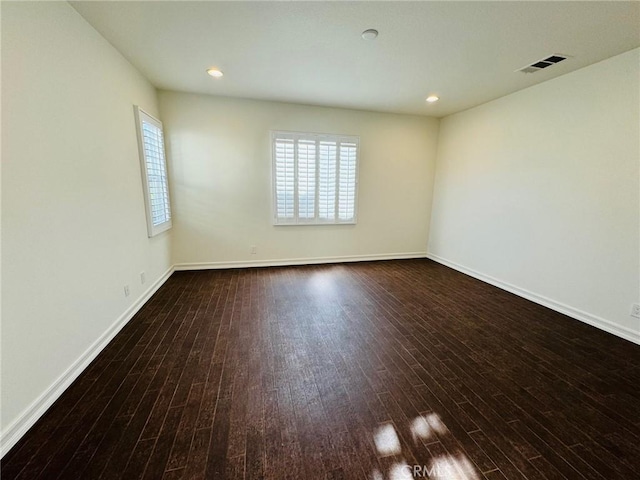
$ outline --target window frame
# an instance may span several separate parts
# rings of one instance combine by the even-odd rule
[[[271,152],[272,197],[272,225],[277,226],[307,226],[330,225],[357,225],[360,158],[360,137],[356,135],[333,134],[321,133],[274,130],[270,132]],[[334,220],[325,220],[318,218],[318,185],[317,181],[318,175],[318,160],[316,156],[316,173],[315,218],[310,220],[299,218],[298,199],[296,194],[294,193],[294,218],[290,220],[278,218],[276,156],[276,138],[288,138],[296,141],[300,139],[310,140],[312,137],[316,142],[316,152],[320,151],[317,147],[320,141],[335,141],[337,153],[336,160],[336,198],[339,194],[339,143],[355,143],[356,147],[354,197],[353,218],[343,221],[339,220],[339,213],[336,208]],[[297,167],[298,161],[296,153],[294,157],[294,191],[297,192]]]
[[[166,149],[164,142],[164,131],[162,122],[148,113],[138,106],[134,104],[134,111],[136,123],[136,127],[140,165],[143,188],[145,209],[148,237],[151,238],[172,228],[172,211],[170,198]],[[149,183],[149,176],[147,166],[147,155],[144,147],[143,126],[143,120],[159,128],[162,134],[162,149],[165,175],[166,189],[166,199],[169,210],[169,216],[168,220],[157,225],[153,225],[153,219]]]

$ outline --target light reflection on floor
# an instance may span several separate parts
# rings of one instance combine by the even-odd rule
[[[375,469],[370,476],[370,480],[404,480],[426,478],[434,480],[478,480],[479,477],[472,463],[463,452],[458,451],[430,458],[426,465],[409,465],[402,455],[402,448],[396,428],[393,423],[386,423],[377,427],[373,433],[373,440],[379,457],[395,456],[394,461],[385,473]],[[426,448],[427,444],[437,441],[439,436],[449,435],[449,431],[437,413],[429,413],[415,417],[410,421],[408,427],[415,445],[419,448]]]
[[[377,450],[380,456],[396,455],[401,453],[401,445],[393,424],[384,424],[378,428],[374,434],[374,441]]]
[[[307,288],[309,292],[321,299],[335,295],[337,293],[338,289],[335,272],[331,271],[321,271],[313,273],[307,283]]]
[[[412,437],[415,442],[428,440],[436,438],[436,434],[444,435],[448,431],[438,415],[434,413],[430,413],[425,415],[420,415],[416,417],[411,421],[410,426]]]

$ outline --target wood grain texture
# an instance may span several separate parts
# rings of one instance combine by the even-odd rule
[[[352,264],[175,273],[1,462],[2,479],[368,479],[437,478],[464,479],[636,479],[640,471],[640,347],[428,260],[408,260]]]

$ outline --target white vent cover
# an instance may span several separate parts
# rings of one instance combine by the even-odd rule
[[[569,58],[567,55],[558,54],[554,54],[543,59],[537,61],[531,64],[516,70],[517,72],[530,73],[534,73],[546,68],[552,66]]]

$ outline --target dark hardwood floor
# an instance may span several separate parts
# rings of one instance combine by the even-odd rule
[[[417,478],[478,479],[640,479],[640,347],[425,259],[337,265],[175,273],[79,378],[2,461],[2,479],[222,479],[226,478],[395,480]]]

